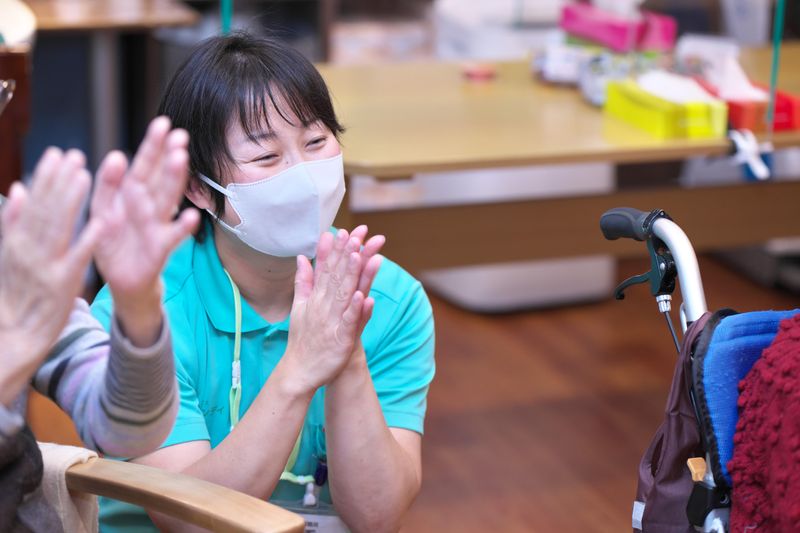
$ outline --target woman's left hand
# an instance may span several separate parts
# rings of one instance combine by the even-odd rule
[[[360,257],[361,267],[361,274],[356,288],[365,296],[365,302],[360,314],[357,334],[359,338],[371,316],[374,305],[374,299],[369,296],[372,285],[382,262],[382,258],[379,254],[387,239],[382,235],[374,235],[365,242],[364,241],[368,233],[368,227],[362,224],[353,229],[350,235],[350,239],[356,239],[359,245],[358,253]],[[318,265],[326,260],[332,249],[332,241],[325,239],[321,239],[318,249],[316,259]],[[320,275],[320,271],[315,268],[315,284]]]
[[[193,209],[186,209],[177,219],[173,219],[185,189],[188,177],[188,134],[182,129],[170,130],[170,120],[165,117],[159,117],[151,122],[145,137],[129,169],[125,156],[119,152],[111,152],[103,161],[97,175],[97,185],[92,200],[91,215],[105,220],[110,229],[97,247],[95,257],[98,269],[108,283],[114,299],[115,312],[127,336],[136,344],[146,344],[153,341],[154,327],[161,323],[160,305],[161,293],[159,277],[168,255],[195,229],[199,221],[199,213]],[[137,333],[147,331],[143,338],[137,340]]]

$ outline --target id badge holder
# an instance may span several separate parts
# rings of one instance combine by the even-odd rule
[[[323,502],[319,502],[312,506],[305,506],[302,501],[295,501],[291,502],[273,502],[284,508],[301,516],[305,522],[305,533],[349,533],[349,530],[341,519],[336,513],[332,505]]]

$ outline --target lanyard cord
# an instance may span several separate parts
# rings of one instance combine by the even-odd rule
[[[234,303],[235,321],[235,333],[231,380],[231,387],[229,393],[229,407],[230,427],[231,431],[238,424],[242,390],[240,356],[241,350],[242,318],[240,290],[225,269],[224,271],[231,285]],[[314,475],[295,475],[290,470],[294,468],[299,452],[302,434],[302,428],[291,452],[286,466],[280,477],[281,480],[301,485],[307,485],[314,482]]]
[[[229,274],[225,271],[232,287],[235,315],[235,332],[234,347],[232,367],[231,388],[229,394],[229,405],[230,429],[232,430],[239,421],[239,414],[241,398],[241,367],[240,362],[241,340],[241,299],[238,287],[233,281]]]

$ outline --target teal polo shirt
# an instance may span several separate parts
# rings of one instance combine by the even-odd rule
[[[207,440],[214,449],[230,432],[229,404],[235,328],[232,290],[217,253],[211,228],[207,226],[204,241],[189,238],[171,256],[164,270],[164,306],[170,322],[180,395],[180,406],[175,424],[163,447],[198,440]],[[370,293],[375,302],[373,314],[362,335],[368,366],[387,425],[422,433],[428,387],[434,375],[434,325],[430,303],[420,283],[396,264],[384,258]],[[242,299],[241,375],[242,381],[241,418],[252,403],[284,353],[288,340],[289,318],[277,323],[268,323]],[[324,401],[324,386],[313,397],[304,422],[298,458],[292,473],[302,475],[314,473],[318,459],[326,456]],[[156,529],[142,508],[101,498],[101,530],[106,531],[138,531]],[[107,286],[100,291],[92,305],[92,313],[109,329],[112,312],[111,296]],[[297,501],[302,499],[304,488],[281,480],[271,498],[275,501]],[[322,489],[322,501],[331,502],[327,486]]]

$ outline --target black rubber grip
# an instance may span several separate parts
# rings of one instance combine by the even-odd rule
[[[643,241],[647,238],[645,226],[645,221],[650,213],[627,207],[609,209],[600,217],[600,227],[605,238],[609,240],[615,240],[621,238],[630,238],[639,241]]]

